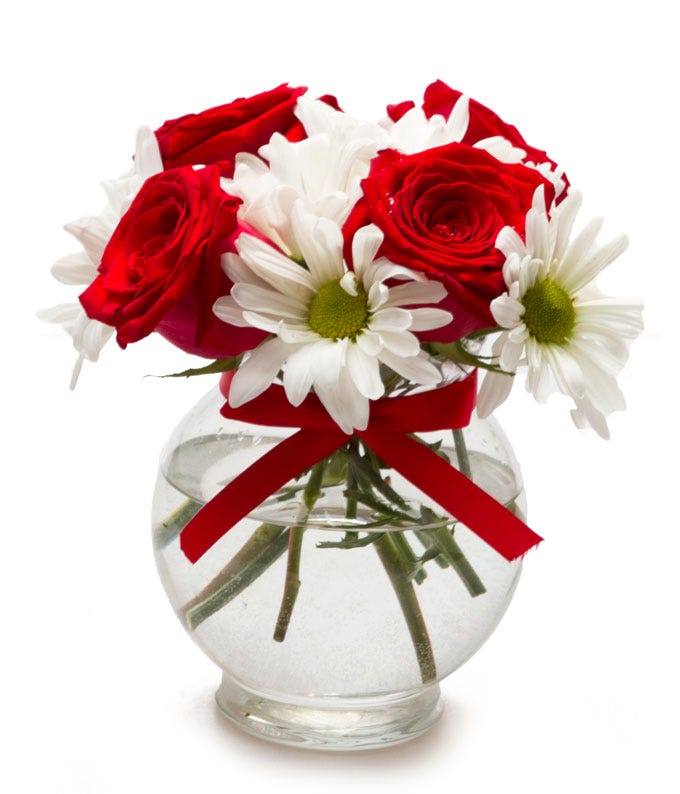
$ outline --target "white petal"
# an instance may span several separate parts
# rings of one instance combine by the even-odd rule
[[[501,327],[508,328],[513,328],[521,322],[521,318],[525,310],[523,305],[518,301],[511,297],[506,293],[493,300],[490,305],[491,311],[494,318]]]
[[[322,339],[316,332],[310,330],[304,325],[300,325],[294,326],[289,323],[281,323],[279,327],[278,334],[283,341],[293,344],[302,343],[312,344],[317,342]]]
[[[555,220],[557,225],[557,229],[555,238],[553,256],[556,261],[561,262],[565,255],[574,222],[582,201],[582,197],[580,192],[573,190],[569,194],[553,211],[552,216]]]
[[[501,136],[494,136],[477,141],[474,145],[474,148],[484,149],[495,158],[503,163],[514,164],[520,163],[526,155],[526,151],[518,147],[513,146],[509,141]]]
[[[501,251],[507,257],[515,254],[521,259],[526,255],[527,251],[523,241],[519,235],[512,227],[506,226],[499,233],[494,246]]]
[[[603,222],[601,218],[597,218],[592,220],[580,233],[568,247],[566,252],[555,274],[556,275],[568,272],[575,267],[579,267],[583,259],[588,256],[594,244]],[[559,283],[563,284],[561,278]]]
[[[98,360],[101,351],[106,343],[111,337],[114,331],[113,327],[89,318],[83,313],[81,320],[79,324],[79,333],[74,334],[74,346],[89,360],[95,362]]]
[[[483,419],[489,416],[497,407],[503,403],[511,391],[514,380],[514,376],[491,372],[486,372],[477,399],[476,410],[479,417]]]
[[[239,254],[254,273],[276,289],[284,294],[307,299],[314,293],[314,284],[309,272],[300,265],[280,253],[270,245],[248,234],[241,234],[236,243]]]
[[[524,346],[522,343],[518,344],[513,342],[508,335],[507,340],[498,355],[498,363],[502,370],[513,373],[516,371]]]
[[[246,310],[242,310],[242,318],[248,325],[278,336],[286,325],[283,320],[271,318],[256,312]]]
[[[347,271],[339,282],[342,289],[350,295],[356,297],[358,294],[358,289],[356,275],[351,271]]]
[[[371,268],[364,276],[364,285],[367,286],[366,279],[370,277],[371,283],[379,282],[383,282],[391,278],[396,278],[402,280],[408,279],[418,281],[426,281],[426,277],[421,273],[412,270],[401,265],[397,265],[382,257],[374,261],[375,267]]]
[[[343,378],[343,389],[339,381],[333,384],[315,385],[315,392],[331,417],[345,433],[352,434],[355,427],[361,430],[365,429],[368,423],[369,406],[368,399],[362,396],[352,384],[347,385]]]
[[[533,337],[529,336],[524,344],[527,357],[528,369],[526,380],[526,389],[540,402],[545,402],[550,394],[557,388],[549,363],[544,358],[545,347],[536,341]]]
[[[96,266],[85,252],[79,252],[67,255],[58,260],[51,268],[51,273],[56,279],[62,283],[70,285],[89,285],[96,277],[98,273]]]
[[[544,185],[542,184],[535,189],[532,199],[532,209],[539,214],[546,214],[547,210],[546,203]]]
[[[410,326],[410,331],[426,331],[442,327],[448,324],[453,320],[453,316],[450,312],[436,308],[417,308],[409,310],[413,321]]]
[[[223,296],[215,301],[213,308],[214,314],[221,320],[227,323],[240,327],[250,327],[250,324],[244,318],[242,308],[236,303],[232,297],[228,296]]]
[[[232,381],[229,394],[229,404],[235,408],[240,406],[262,393],[271,385],[288,356],[297,349],[283,342],[277,337],[264,343],[254,350],[247,359],[237,370]]]
[[[328,385],[337,382],[341,369],[345,366],[348,339],[332,340],[322,338],[317,341],[312,350],[311,363],[315,387],[320,384]]]
[[[41,309],[36,312],[37,317],[42,321],[61,324],[73,322],[83,310],[79,303],[62,303],[52,307]]]
[[[65,225],[64,229],[75,237],[83,246],[87,254],[93,263],[98,266],[112,233],[112,229],[98,217],[86,217]]]
[[[310,391],[313,382],[311,365],[314,354],[313,347],[308,345],[301,348],[291,355],[285,363],[283,381],[288,400],[295,406],[300,405]]]
[[[461,95],[455,104],[446,123],[446,130],[451,142],[460,142],[465,135],[469,122],[469,97],[465,95]]]
[[[138,131],[136,140],[135,163],[135,167],[141,176],[145,179],[164,170],[159,146],[154,132],[149,127],[141,126]]]
[[[380,308],[388,304],[388,301],[391,291],[385,284],[378,282],[374,282],[370,288],[367,297],[367,304],[369,311],[374,312]]]
[[[544,355],[550,363],[553,375],[561,392],[574,398],[580,398],[584,396],[586,391],[586,385],[583,372],[576,359],[566,348],[556,345],[544,345]]]
[[[441,282],[429,281],[418,281],[398,285],[390,288],[388,297],[385,306],[393,306],[395,307],[407,305],[427,304],[438,303],[447,295],[447,290]]]
[[[407,330],[410,327],[412,320],[410,312],[404,309],[391,307],[389,308],[382,308],[370,317],[369,324],[370,329],[377,332],[390,331],[390,332]]]
[[[77,358],[73,368],[69,385],[70,390],[75,390],[78,380],[80,376],[85,358],[84,354],[80,354]]]
[[[642,305],[637,300],[626,301],[616,298],[603,298],[581,303],[576,303],[577,323],[577,330],[581,331],[588,327],[590,331],[600,332],[604,334],[610,332],[630,338],[634,338],[642,332],[644,326],[641,313]]]
[[[628,239],[624,234],[600,248],[590,256],[581,260],[578,264],[573,263],[568,272],[566,267],[561,268],[559,282],[568,293],[573,294],[590,282],[606,267],[615,259],[625,251],[628,245]]]
[[[379,399],[384,393],[384,385],[380,377],[379,364],[377,357],[366,355],[357,344],[349,344],[347,352],[347,364],[350,375],[360,393],[367,398],[374,400]]]
[[[442,377],[440,373],[434,365],[429,361],[424,353],[417,356],[405,358],[399,356],[384,348],[379,355],[380,360],[398,374],[410,381],[424,385],[436,385],[441,381]]]
[[[521,323],[508,331],[508,339],[514,343],[524,343],[529,337],[529,332],[527,328],[524,324],[525,323]]]
[[[365,355],[370,356],[377,356],[384,346],[380,335],[367,329],[360,333],[356,338],[356,343]]]
[[[550,263],[552,256],[552,252],[550,244],[549,225],[547,217],[544,213],[539,213],[532,209],[527,213],[526,222],[526,247],[532,258],[537,259],[544,263]]]
[[[342,252],[343,240],[341,231],[335,223],[325,218],[317,217],[303,211],[302,202],[297,202],[294,208],[293,221],[295,236],[303,258],[309,270],[312,282],[317,288],[342,277],[344,270]]]
[[[364,271],[373,261],[384,238],[383,232],[377,226],[371,224],[358,229],[352,240],[352,253],[353,269],[361,280]]]
[[[245,309],[269,314],[279,318],[285,318],[304,321],[308,314],[308,307],[301,301],[288,295],[284,295],[271,289],[245,283],[237,283],[232,287],[231,294],[238,305]]]

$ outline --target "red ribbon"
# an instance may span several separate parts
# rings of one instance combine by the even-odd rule
[[[543,540],[511,512],[434,452],[412,437],[412,433],[465,427],[469,422],[476,398],[476,379],[474,375],[439,389],[414,395],[384,399],[372,403],[368,429],[355,432],[378,456],[480,537],[509,561],[516,559]],[[343,446],[351,438],[336,425],[316,396],[310,394],[298,408],[290,405],[281,386],[272,386],[263,394],[237,409],[225,403],[220,412],[226,417],[261,425],[300,428],[297,432],[282,441],[235,478],[201,509],[180,533],[180,545],[187,558],[194,563],[234,525],[292,479]],[[222,392],[227,398],[232,374],[226,372],[219,383]]]

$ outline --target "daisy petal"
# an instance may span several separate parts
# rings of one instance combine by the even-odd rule
[[[449,312],[441,309],[433,308],[419,308],[410,310],[412,321],[409,331],[426,331],[442,327],[450,323],[453,319],[453,315]]]
[[[511,297],[507,293],[491,301],[490,307],[494,318],[499,325],[504,328],[513,328],[521,322],[521,318],[524,313],[524,306],[518,301]]]
[[[237,408],[265,391],[274,381],[287,358],[296,348],[283,342],[278,337],[265,342],[257,348],[253,350],[245,362],[241,364],[235,374],[231,384],[229,395],[229,403],[232,407]]]
[[[412,322],[411,313],[403,309],[389,307],[391,308],[382,308],[375,313],[370,319],[370,329],[378,332],[389,331],[403,332],[410,327]]]
[[[287,398],[295,406],[299,406],[309,393],[313,382],[310,356],[314,355],[312,347],[304,346],[292,354],[285,362],[283,374],[283,382]]]
[[[560,275],[560,283],[566,291],[573,294],[579,290],[595,278],[600,272],[625,251],[628,245],[628,239],[624,234],[598,249],[595,253],[584,259],[567,274]]]
[[[519,259],[523,258],[527,252],[526,246],[517,232],[512,227],[506,226],[499,233],[494,246],[501,251],[506,257],[510,257],[512,254],[516,254]]]
[[[494,372],[487,372],[480,388],[477,400],[476,409],[477,415],[482,419],[487,417],[499,406],[505,401],[511,390],[514,380],[512,376]]]
[[[376,400],[383,396],[385,390],[380,375],[378,360],[375,356],[366,355],[358,345],[352,344],[348,346],[347,357],[347,362],[350,374],[359,392],[368,399]]]
[[[342,234],[338,226],[328,219],[311,215],[302,211],[302,203],[298,202],[295,207],[293,215],[293,226],[297,242],[313,283],[316,288],[342,277],[344,273],[342,250],[343,243]]]
[[[381,351],[384,346],[380,335],[369,330],[366,330],[356,337],[356,343],[365,355],[370,356],[376,356]]]
[[[441,382],[442,376],[435,366],[430,362],[424,354],[406,358],[401,357],[384,348],[379,355],[379,359],[392,370],[406,379],[415,383],[433,386]]]
[[[305,320],[308,314],[308,310],[304,303],[298,299],[289,295],[284,295],[273,290],[246,283],[237,283],[232,287],[231,295],[238,305],[244,309],[272,314],[278,317],[299,320]]]
[[[215,301],[213,308],[214,314],[221,320],[227,323],[240,327],[250,327],[249,322],[244,319],[243,310],[230,296],[223,296]]]
[[[362,279],[362,274],[373,261],[384,238],[383,232],[374,224],[370,224],[359,229],[355,234],[352,240],[352,254],[353,268],[360,280]]]
[[[314,293],[314,284],[309,272],[295,262],[282,254],[270,245],[248,234],[240,234],[236,244],[240,256],[255,274],[283,294],[295,297],[305,297]]]
[[[430,304],[439,302],[447,295],[447,291],[442,283],[434,281],[427,281],[423,282],[411,282],[394,286],[389,289],[389,297],[384,305],[397,307],[407,305]]]
[[[60,259],[52,266],[51,273],[59,282],[69,285],[90,285],[97,275],[97,269],[88,255],[84,252],[78,252],[64,256]]]

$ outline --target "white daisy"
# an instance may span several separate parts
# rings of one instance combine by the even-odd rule
[[[329,220],[305,214],[300,202],[293,207],[292,226],[304,263],[295,262],[266,242],[245,233],[237,241],[238,256],[227,253],[222,260],[233,285],[230,296],[217,299],[215,315],[232,324],[254,326],[274,335],[252,352],[233,377],[229,400],[234,408],[258,396],[270,386],[282,369],[286,396],[295,407],[303,401],[312,388],[335,422],[347,433],[367,428],[370,402],[386,394],[380,371],[381,363],[414,384],[435,385],[442,379],[439,370],[428,360],[413,332],[439,328],[452,320],[451,313],[433,307],[403,308],[417,304],[436,304],[447,294],[443,285],[428,280],[420,274],[376,256],[384,234],[374,225],[361,228],[352,240],[354,271],[348,271],[343,263],[341,230]],[[388,288],[385,282],[394,279],[409,282]]]
[[[604,297],[592,284],[596,276],[626,249],[628,240],[623,235],[599,248],[594,243],[603,221],[594,220],[569,244],[569,237],[582,197],[573,191],[558,207],[552,207],[550,220],[546,214],[543,189],[539,187],[534,197],[534,205],[527,215],[525,243],[511,227],[504,227],[495,244],[507,257],[503,272],[508,291],[491,303],[491,310],[495,319],[504,330],[495,341],[493,351],[503,371],[514,373],[520,363],[528,367],[526,387],[540,401],[545,401],[551,392],[558,391],[572,398],[575,404],[572,416],[578,427],[591,426],[604,438],[609,437],[605,416],[626,406],[615,378],[627,359],[629,344],[643,329],[640,302]],[[478,413],[486,417],[507,397],[514,379],[508,375],[488,372],[479,394]]]
[[[237,155],[233,179],[222,179],[222,186],[225,191],[242,199],[239,217],[273,242],[292,258],[301,257],[291,223],[292,205],[301,201],[306,212],[331,220],[340,227],[361,195],[360,181],[368,175],[370,163],[379,149],[388,145],[387,135],[379,126],[357,120],[318,101],[299,101],[296,112],[306,129],[308,137],[298,142],[291,142],[276,132],[267,144],[259,149],[259,156],[243,153]]]
[[[98,216],[85,217],[66,225],[65,229],[80,242],[84,250],[64,257],[54,264],[51,272],[58,281],[68,285],[85,287],[90,285],[97,276],[102,255],[112,234],[146,179],[163,170],[161,155],[155,135],[150,128],[141,128],[137,135],[135,156],[133,168],[118,179],[102,183],[108,199],[107,205]],[[69,302],[38,312],[38,318],[60,324],[72,337],[74,346],[78,353],[71,380],[71,389],[75,388],[84,360],[97,361],[101,350],[113,333],[113,328],[96,320],[90,319],[79,302]]]

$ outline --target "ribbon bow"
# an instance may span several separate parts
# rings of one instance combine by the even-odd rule
[[[515,515],[430,449],[412,437],[412,433],[461,428],[469,423],[476,397],[476,378],[474,374],[465,379],[435,390],[414,395],[383,399],[372,403],[368,429],[354,431],[379,457],[510,561],[524,554],[542,540]],[[351,438],[336,425],[315,395],[311,394],[296,408],[289,403],[281,386],[272,386],[264,393],[239,408],[233,408],[226,402],[220,412],[226,417],[260,425],[299,428],[297,432],[283,440],[230,482],[209,502],[205,505],[180,533],[180,545],[185,555],[192,563],[197,561],[234,525],[293,478],[336,451]],[[227,398],[233,373],[225,373],[219,382],[223,395]]]

